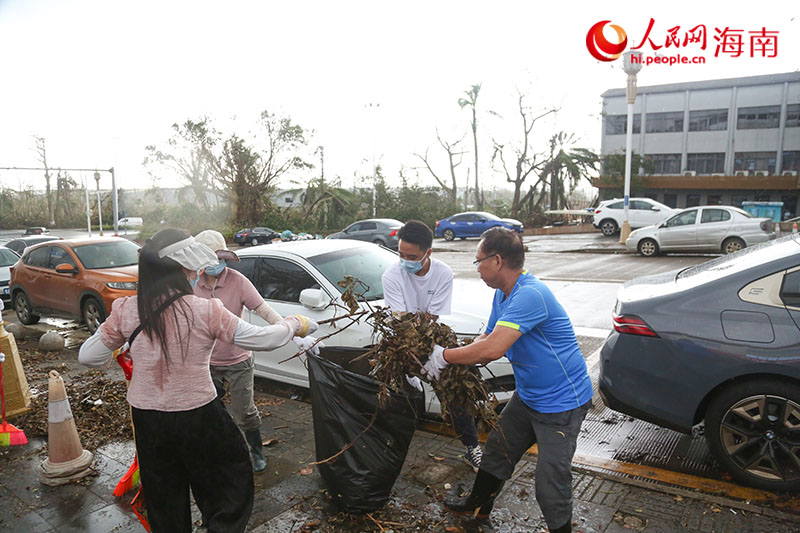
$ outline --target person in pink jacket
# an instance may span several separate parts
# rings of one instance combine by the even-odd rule
[[[317,328],[316,324],[303,316],[292,316],[264,328],[251,325],[227,310],[220,300],[194,296],[192,289],[203,269],[218,263],[215,253],[182,230],[164,228],[148,240],[140,252],[138,295],[115,300],[108,318],[81,347],[78,360],[89,367],[103,366],[111,360],[113,350],[120,348],[128,341],[134,370],[127,396],[132,409],[141,479],[150,524],[154,533],[191,532],[190,491],[207,522],[209,532],[244,532],[252,510],[254,490],[250,457],[241,432],[218,399],[209,368],[213,346],[218,340],[248,349],[269,350],[286,344],[295,336],[303,337]]]

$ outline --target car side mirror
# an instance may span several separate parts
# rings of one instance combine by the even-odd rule
[[[300,303],[306,307],[312,309],[317,310],[325,308],[330,303],[330,299],[322,289],[309,288],[301,291],[299,299]]]
[[[486,219],[484,218],[482,218],[478,220],[479,222],[484,223],[486,222]]]
[[[660,210],[660,208],[656,207],[652,207],[651,210],[654,211],[659,212]]]
[[[75,274],[79,271],[75,267],[71,265],[66,263],[58,264],[55,269],[57,273],[66,274]]]

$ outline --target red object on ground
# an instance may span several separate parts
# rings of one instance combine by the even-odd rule
[[[2,422],[0,425],[0,446],[24,445],[29,443],[23,431],[10,424],[7,423],[6,418],[5,395],[4,393],[3,382],[2,363],[5,356],[0,357],[0,401],[2,412]]]

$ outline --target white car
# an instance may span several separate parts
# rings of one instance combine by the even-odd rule
[[[774,225],[770,218],[756,218],[739,208],[727,206],[702,206],[685,209],[659,224],[643,228],[632,232],[626,242],[627,250],[646,256],[653,256],[665,251],[707,251],[732,253],[749,246],[775,238]]]
[[[10,302],[9,286],[10,280],[10,268],[18,261],[20,256],[12,250],[3,246],[0,246],[0,300],[7,300]]]
[[[629,198],[629,223],[631,228],[640,228],[658,223],[679,211],[649,198]],[[594,212],[593,224],[595,228],[600,229],[605,236],[611,236],[621,229],[624,219],[624,199],[613,199],[601,202]]]
[[[143,225],[143,219],[140,217],[126,217],[118,220],[118,227],[137,227]]]
[[[288,242],[257,246],[236,251],[242,261],[228,264],[249,278],[270,306],[283,316],[302,314],[318,322],[347,314],[337,282],[350,275],[358,279],[366,285],[365,297],[371,306],[383,306],[382,274],[389,266],[398,261],[396,253],[369,243],[351,240],[321,240]],[[291,342],[279,349],[265,352],[254,352],[255,375],[298,386],[309,387],[309,379],[304,356],[291,358],[299,349]],[[480,369],[482,374],[489,384],[490,390],[501,403],[509,400],[516,386],[510,362],[504,357]],[[323,341],[329,347],[339,346],[361,348],[376,343],[371,325],[364,320]],[[485,317],[457,312],[440,317],[441,321],[451,326],[460,338],[474,338],[484,331],[489,312],[488,301]],[[426,409],[433,414],[441,412],[439,402],[432,390],[425,384]],[[314,336],[325,337],[348,322],[343,320],[335,328],[328,324],[322,325]],[[244,318],[254,324],[262,326],[267,323],[255,313],[245,310]]]

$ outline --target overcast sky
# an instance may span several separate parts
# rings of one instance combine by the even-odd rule
[[[625,84],[620,60],[606,63],[593,59],[585,47],[589,27],[604,19],[623,27],[632,41],[640,41],[652,16],[655,22],[650,38],[663,45],[668,29],[680,25],[680,33],[701,23],[708,27],[707,51],[685,48],[668,52],[706,56],[706,65],[648,66],[639,75],[639,86],[796,71],[800,65],[800,28],[797,1],[712,3],[692,1],[646,2],[423,1],[386,2],[312,1],[139,1],[135,2],[0,0],[0,166],[38,166],[32,135],[46,137],[50,166],[115,168],[120,188],[146,188],[153,183],[141,165],[146,144],[164,145],[173,123],[209,115],[223,132],[245,135],[262,109],[289,115],[313,133],[311,147],[324,146],[326,177],[341,176],[344,186],[353,186],[354,176],[368,173],[375,156],[393,183],[402,164],[412,177],[420,162],[413,155],[435,142],[436,127],[452,142],[468,131],[470,115],[456,103],[472,84],[483,83],[478,102],[483,162],[490,160],[489,134],[504,142],[518,136],[516,90],[524,92],[533,109],[560,108],[559,114],[537,127],[537,147],[544,150],[547,138],[560,129],[579,136],[579,145],[599,151],[601,92]],[[714,57],[714,28],[779,31],[777,58]],[[15,187],[29,183],[43,189],[44,180],[40,174],[0,170],[0,185]],[[486,189],[504,184],[487,170],[482,172]],[[425,171],[420,171],[420,184],[434,184]],[[180,185],[167,177],[160,186]],[[108,175],[100,185],[110,187]]]

